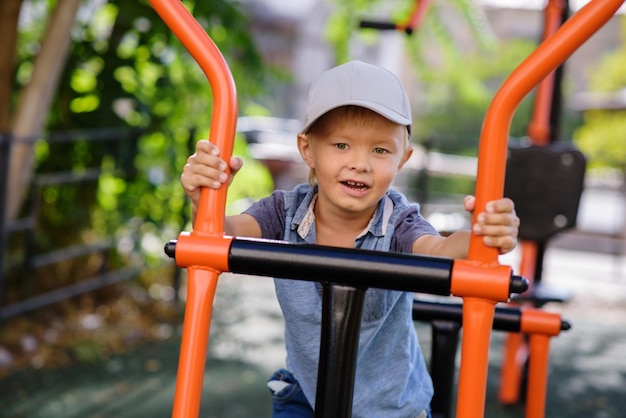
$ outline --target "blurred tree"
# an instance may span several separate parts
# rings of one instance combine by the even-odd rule
[[[3,203],[9,219],[17,217],[32,175],[36,152],[35,141],[44,131],[106,127],[130,127],[146,131],[139,144],[140,152],[131,152],[127,165],[137,164],[137,172],[152,173],[129,188],[125,184],[105,189],[133,191],[137,200],[146,200],[148,192],[167,183],[172,191],[189,150],[189,129],[195,127],[203,138],[210,126],[211,90],[203,73],[145,1],[37,0],[3,0],[0,4],[0,107],[0,131],[15,137],[11,158],[7,199]],[[247,17],[236,3],[227,0],[184,2],[216,43],[228,61],[237,85],[241,108],[246,108],[262,90],[269,73],[263,65],[248,28]],[[72,149],[39,150],[39,154],[48,156],[45,164],[72,164],[71,168],[102,159],[97,150],[85,152],[84,146],[68,145]],[[154,202],[139,202],[114,209],[160,219]],[[183,196],[179,195],[172,205],[182,205]],[[162,177],[172,181],[153,181]]]
[[[5,205],[6,216],[11,219],[17,215],[32,175],[33,157],[33,144],[32,139],[40,135],[46,124],[47,115],[69,50],[70,40],[70,32],[80,0],[59,0],[50,16],[49,23],[41,39],[40,45],[36,45],[37,53],[22,77],[28,79],[17,98],[12,95],[15,84],[14,80],[18,34],[18,20],[23,0],[7,0],[0,3],[0,35],[4,41],[0,45],[0,110],[0,133],[9,133],[21,140],[15,142],[11,154],[8,181],[8,198],[1,204]]]
[[[179,183],[180,173],[195,141],[208,136],[212,110],[212,91],[203,72],[145,0],[77,1],[72,13],[68,11],[70,0],[1,0],[0,5],[0,99],[0,133],[13,135],[9,195],[0,203],[10,219],[17,218],[34,173],[67,172],[80,173],[93,167],[103,172],[97,180],[64,185],[46,185],[38,202],[37,236],[34,251],[39,254],[82,243],[114,238],[125,239],[140,233],[142,241],[135,247],[124,251],[125,255],[137,255],[149,265],[163,264],[162,243],[176,235],[188,220],[185,195]],[[260,107],[255,103],[273,79],[274,71],[263,64],[249,29],[248,17],[235,1],[184,2],[223,53],[235,78],[240,109],[243,114],[258,114]],[[272,188],[271,176],[260,163],[247,157],[245,172],[235,180],[228,194],[229,202],[247,196],[268,195]],[[12,234],[6,257],[21,259],[24,234]],[[67,52],[52,48],[48,26],[59,32],[65,27]],[[46,133],[69,130],[79,139],[71,142],[37,140]],[[80,281],[85,275],[54,274],[50,271],[47,281],[51,284]],[[123,142],[91,141],[90,135],[116,135],[128,138]],[[245,139],[237,137],[236,152],[246,158]],[[7,290],[21,281],[17,270],[12,270],[16,279],[5,283]],[[21,112],[21,102],[30,102],[30,113]],[[109,257],[113,266],[120,262],[119,257]],[[52,59],[59,68],[55,76]],[[66,20],[60,23],[56,15],[62,15]],[[104,129],[108,132],[94,133],[94,129]]]

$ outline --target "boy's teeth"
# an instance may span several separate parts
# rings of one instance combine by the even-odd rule
[[[351,187],[358,188],[362,188],[366,186],[363,183],[359,183],[351,181],[346,181],[345,184]]]

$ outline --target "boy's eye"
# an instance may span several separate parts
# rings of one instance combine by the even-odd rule
[[[347,144],[343,143],[338,143],[334,145],[336,146],[336,148],[343,150],[347,149]]]
[[[387,150],[383,148],[378,147],[374,149],[374,153],[379,154],[386,154],[388,152]]]

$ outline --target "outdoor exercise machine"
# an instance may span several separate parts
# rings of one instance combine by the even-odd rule
[[[532,117],[527,129],[527,137],[516,143],[510,143],[507,164],[507,173],[515,173],[506,177],[504,195],[516,201],[516,209],[521,221],[519,232],[521,255],[519,272],[531,282],[529,290],[512,301],[519,306],[539,308],[550,302],[566,302],[568,298],[566,292],[552,289],[541,283],[544,253],[547,243],[555,234],[575,226],[581,196],[583,190],[586,161],[584,155],[569,141],[558,141],[559,119],[561,115],[561,84],[563,69],[562,65],[542,80],[535,92]],[[498,398],[502,404],[516,404],[522,399],[522,383],[526,375],[526,367],[529,357],[527,337],[524,333],[509,333],[504,341]],[[544,9],[543,41],[549,39],[568,19],[569,9],[567,0],[549,0]],[[528,381],[527,386],[531,391],[535,382]]]
[[[561,319],[559,314],[531,308],[508,307],[496,306],[492,329],[499,331],[506,331],[515,335],[528,335],[530,340],[529,349],[531,356],[529,375],[527,384],[528,392],[525,413],[526,418],[544,418],[547,393],[547,383],[549,359],[549,339],[571,328],[571,324]],[[462,305],[454,302],[441,302],[416,299],[413,304],[413,317],[414,321],[430,322],[432,331],[430,369],[434,387],[434,395],[430,405],[433,418],[449,418],[453,416],[452,405],[459,333],[462,325]]]
[[[528,128],[528,137],[518,143],[510,144],[506,172],[512,174],[505,177],[505,195],[513,199],[522,222],[520,228],[520,245],[522,257],[520,268],[521,276],[529,278],[531,287],[521,295],[515,295],[513,303],[524,308],[540,308],[549,302],[566,302],[567,295],[540,285],[543,254],[547,240],[556,233],[575,226],[579,203],[583,188],[585,165],[584,156],[569,142],[556,142],[560,113],[560,86],[563,69],[562,64],[541,81],[536,90],[532,120]],[[521,401],[522,381],[526,380],[527,399],[526,412],[527,417],[541,418],[544,414],[547,362],[541,373],[538,364],[548,357],[546,352],[538,353],[536,343],[529,347],[528,338],[537,339],[536,334],[545,334],[546,330],[511,323],[512,316],[519,320],[532,312],[535,320],[544,316],[546,322],[558,321],[554,315],[535,310],[507,308],[508,326],[503,328],[499,326],[498,316],[504,314],[498,307],[493,330],[509,331],[505,340],[498,396],[501,403],[512,404]],[[458,338],[461,327],[460,318],[449,315],[457,307],[448,303],[438,304],[416,300],[414,307],[414,320],[431,322],[432,338],[430,370],[435,388],[435,393],[431,405],[433,417],[451,417],[451,409]],[[567,0],[549,0],[544,10],[544,27],[542,40],[548,40],[567,19],[569,10]],[[401,30],[406,25],[365,21],[359,26],[385,30]],[[532,373],[527,370],[531,350],[537,359],[533,362]],[[559,329],[555,325],[552,336],[558,335]],[[409,21],[414,21],[415,6]]]
[[[316,281],[324,277],[330,298],[323,301],[322,334],[316,407],[316,417],[349,417],[351,411],[355,356],[363,297],[368,286],[442,295],[452,294],[463,298],[461,356],[457,403],[457,417],[482,417],[484,413],[489,344],[496,303],[509,301],[511,293],[521,293],[527,289],[529,283],[521,277],[513,275],[510,266],[499,265],[497,249],[486,247],[479,236],[472,236],[467,260],[460,260],[308,245],[303,246],[274,241],[245,239],[227,236],[223,233],[226,193],[227,186],[215,190],[203,189],[193,232],[181,232],[177,240],[166,244],[166,253],[176,259],[177,265],[188,269],[188,290],[173,412],[174,417],[196,417],[199,411],[213,299],[219,274],[227,271],[265,276]],[[481,212],[487,202],[503,195],[508,130],[513,111],[527,93],[613,16],[624,0],[595,0],[580,11],[552,37],[541,45],[506,81],[496,95],[486,115],[479,147],[479,160],[476,184],[476,213]],[[228,160],[232,154],[237,114],[236,90],[232,76],[222,55],[207,34],[178,0],[150,0],[153,7],[202,68],[211,84],[215,103],[209,140],[217,145],[223,159]]]

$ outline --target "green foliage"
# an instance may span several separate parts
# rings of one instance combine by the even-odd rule
[[[404,46],[416,78],[420,83],[422,97],[413,101],[419,104],[414,110],[414,137],[421,141],[429,140],[439,150],[450,153],[475,154],[485,114],[495,93],[505,79],[537,46],[534,42],[519,40],[497,42],[474,3],[468,0],[453,0],[443,5],[437,2],[431,4],[426,18],[413,36],[406,36]],[[411,0],[399,0],[388,2],[365,0],[342,1],[333,2],[337,10],[328,23],[326,34],[336,53],[336,61],[343,62],[350,58],[350,42],[354,37],[367,44],[377,41],[378,31],[358,30],[358,20],[366,16],[388,16],[389,21],[405,22],[415,2]],[[443,7],[450,9],[461,16],[474,36],[475,48],[463,49],[440,17]],[[523,136],[530,117],[530,101],[525,99],[514,116],[511,126],[511,136]]]
[[[618,168],[622,170],[626,169],[626,110],[618,111],[610,111],[593,110],[585,112],[584,123],[575,132],[574,140],[581,150],[589,159],[589,167],[603,167]]]
[[[499,43],[492,49],[487,51],[481,50],[470,51],[462,56],[455,54],[444,54],[436,68],[419,63],[419,46],[410,49],[421,79],[423,98],[419,100],[423,105],[423,112],[416,118],[415,137],[431,141],[430,145],[443,152],[470,155],[475,155],[485,115],[496,92],[508,76],[536,47],[534,43],[522,40],[512,40]],[[523,136],[530,118],[532,95],[529,95],[520,105],[513,117],[510,130],[511,136]]]
[[[204,73],[146,1],[112,1],[84,4],[78,15],[76,27],[72,30],[72,45],[55,103],[50,112],[47,129],[51,131],[68,130],[86,132],[95,128],[138,129],[143,133],[137,140],[128,139],[119,145],[104,141],[83,140],[50,144],[40,140],[35,148],[39,173],[100,169],[103,173],[97,182],[66,185],[53,185],[43,188],[40,225],[46,232],[39,241],[40,250],[61,248],[67,244],[99,237],[124,236],[137,232],[137,224],[143,224],[140,232],[161,242],[154,253],[146,255],[162,262],[162,242],[175,237],[188,222],[189,208],[179,177],[188,155],[193,152],[195,141],[208,136],[213,108],[212,90]],[[258,109],[257,99],[273,81],[273,75],[263,64],[249,29],[249,23],[239,3],[228,0],[184,1],[187,7],[216,44],[227,61],[235,81],[240,109]],[[17,82],[23,84],[28,81],[41,35],[53,3],[42,1],[29,3],[28,20],[21,27],[17,75]],[[229,193],[229,201],[268,194],[272,188],[271,178],[259,163],[246,162],[245,178],[234,183]],[[245,154],[245,142],[239,138],[236,152]],[[136,249],[156,248],[143,242]]]
[[[589,159],[589,167],[600,167],[617,168],[623,171],[626,170],[626,110],[588,110],[583,114],[584,122],[574,133],[574,140],[581,150]],[[590,90],[594,92],[609,93],[626,92],[626,35],[626,19],[622,19],[622,38],[625,42],[617,50],[604,56],[600,62],[590,71]]]

